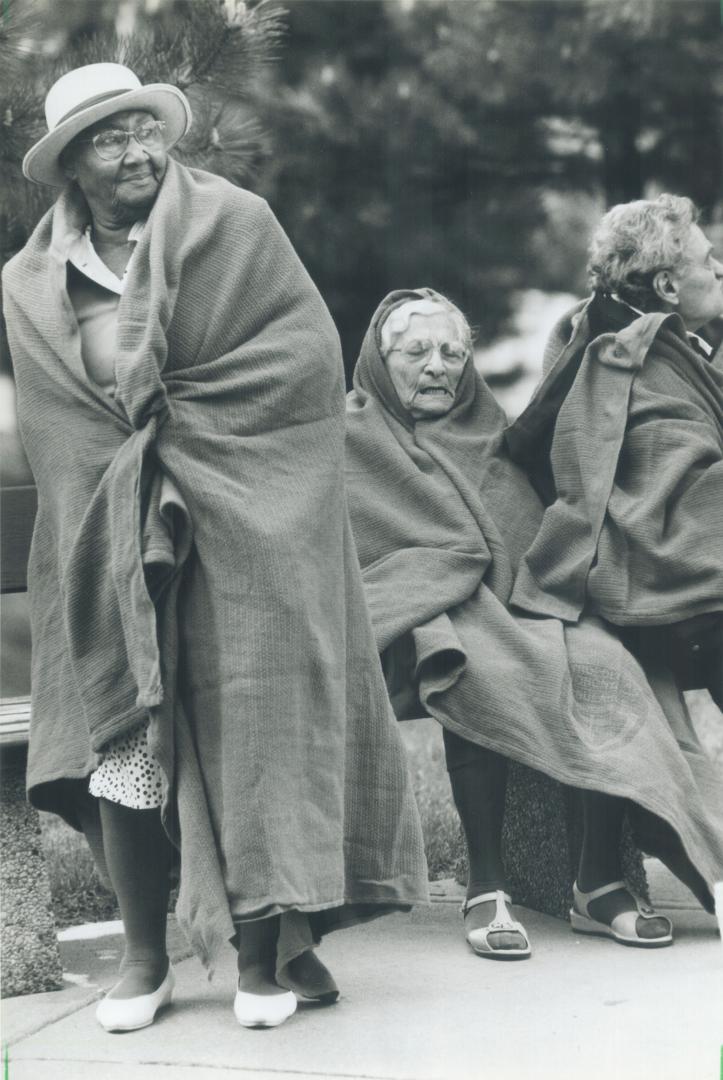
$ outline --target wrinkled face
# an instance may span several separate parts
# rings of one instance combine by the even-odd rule
[[[454,403],[458,385],[468,358],[468,350],[458,322],[451,313],[442,310],[433,314],[414,313],[410,316],[408,327],[396,336],[386,356],[386,365],[396,392],[402,404],[415,419],[439,417],[448,412]]]
[[[146,111],[127,111],[114,114],[83,132],[66,151],[66,173],[79,184],[94,215],[115,221],[136,219],[139,213],[147,210],[154,201],[167,164],[167,154],[162,135],[147,137],[150,130],[143,127],[156,119]],[[131,137],[124,151],[118,158],[106,160],[99,156],[91,140],[96,135],[113,131],[137,131],[144,136],[144,146]]]
[[[711,320],[723,315],[723,264],[716,259],[713,254],[712,245],[698,226],[694,224],[690,231],[690,236],[680,264],[672,274],[673,279],[677,285],[678,302],[676,307],[688,330],[695,331]]]

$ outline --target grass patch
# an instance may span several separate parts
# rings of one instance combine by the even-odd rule
[[[403,722],[400,727],[411,769],[413,785],[422,823],[430,881],[464,874],[466,863],[465,847],[460,823],[453,801],[445,762],[442,729],[436,721],[428,719]]]
[[[115,895],[103,886],[98,877],[91,853],[83,835],[71,828],[60,818],[53,814],[40,812],[42,844],[48,867],[55,919],[59,928],[90,922],[107,921],[120,918]]]

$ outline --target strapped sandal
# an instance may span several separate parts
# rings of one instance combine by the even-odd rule
[[[575,932],[609,937],[622,944],[642,948],[664,947],[673,943],[673,926],[671,920],[655,911],[652,907],[635,894],[624,881],[616,881],[586,893],[579,890],[576,881],[573,885],[574,904],[570,912],[570,920],[572,928]],[[589,904],[598,898],[620,889],[625,890],[633,899],[636,909],[622,912],[615,916],[609,925],[595,920],[589,913]],[[637,930],[637,918],[649,920],[655,918],[663,919],[668,925],[668,933],[655,938],[644,938],[639,936]]]
[[[501,890],[495,890],[477,896],[464,902],[461,909],[463,916],[474,907],[487,902],[496,901],[495,919],[486,926],[471,930],[466,932],[466,940],[476,954],[488,958],[504,960],[526,959],[532,954],[527,933],[521,923],[512,918],[506,906],[511,900],[510,896]],[[515,932],[523,937],[526,945],[522,948],[495,948],[488,941],[490,933]]]

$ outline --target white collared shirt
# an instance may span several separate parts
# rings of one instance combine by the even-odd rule
[[[135,251],[135,246],[122,277],[118,277],[101,259],[92,242],[90,224],[74,240],[68,251],[68,260],[81,274],[68,282],[68,291],[79,325],[82,359],[88,378],[112,398],[115,394],[116,384],[115,364],[117,349],[117,313]],[[135,222],[129,231],[128,242],[135,244],[143,234],[145,221]]]
[[[83,232],[79,234],[69,250],[68,259],[78,270],[91,280],[120,296],[124,292],[125,283],[135,250],[135,246],[125,270],[123,277],[119,278],[100,258],[92,242],[92,231],[89,223]],[[145,227],[145,221],[137,221],[131,228],[128,235],[128,243],[135,245],[142,235]]]

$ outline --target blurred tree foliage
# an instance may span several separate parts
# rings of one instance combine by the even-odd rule
[[[639,197],[653,187],[688,193],[711,214],[721,192],[721,13],[717,0],[464,0],[406,3],[395,0],[297,0],[288,5],[289,45],[259,108],[276,147],[259,180],[335,312],[350,363],[376,303],[392,287],[427,284],[450,294],[464,308],[484,338],[496,332],[507,313],[512,289],[520,287],[581,288],[589,219],[607,204]]]
[[[24,151],[45,133],[44,100],[48,87],[67,70],[90,63],[112,60],[129,66],[143,82],[169,82],[183,89],[191,102],[195,119],[191,131],[173,153],[185,163],[218,173],[233,182],[248,185],[260,155],[265,153],[263,136],[249,100],[265,66],[275,59],[284,28],[279,8],[262,0],[249,5],[237,0],[0,0],[0,258],[3,264],[22,244],[58,192],[26,182],[20,170]],[[10,365],[4,333],[0,341],[0,370]]]
[[[336,317],[350,367],[374,307],[390,288],[428,284],[448,293],[464,308],[484,339],[497,331],[507,316],[512,292],[519,287],[578,288],[589,221],[604,205],[666,188],[692,195],[710,217],[720,216],[722,68],[719,0],[286,0],[284,13],[272,4],[223,0],[2,0],[13,16],[0,25],[0,215],[4,215],[3,249],[17,247],[42,208],[18,173],[22,152],[41,131],[42,90],[64,69],[99,58],[127,61],[144,80],[170,80],[188,91],[197,119],[180,157],[254,189],[269,199]]]
[[[134,0],[15,0],[2,0],[4,17],[0,21],[0,177],[0,213],[4,222],[3,238],[12,246],[33,227],[40,211],[49,205],[57,193],[25,182],[21,172],[22,157],[27,148],[45,133],[44,96],[51,83],[67,70],[86,64],[109,60],[128,65],[145,82],[169,82],[183,89],[191,101],[196,119],[191,131],[174,154],[186,162],[216,172],[239,184],[247,181],[261,150],[261,133],[247,103],[251,85],[257,82],[265,65],[274,59],[283,28],[279,9],[264,2],[249,6],[229,0],[192,0],[182,3],[145,0],[145,7]],[[124,20],[124,10],[132,16]]]

